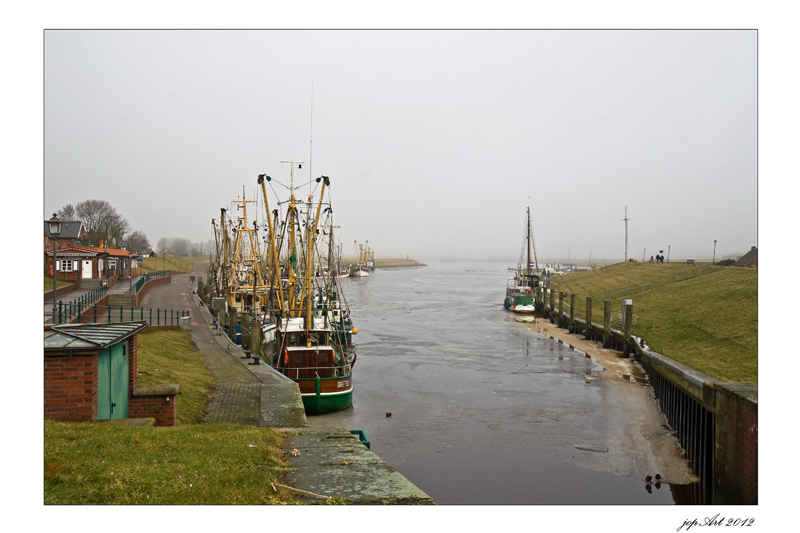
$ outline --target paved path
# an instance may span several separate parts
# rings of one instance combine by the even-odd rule
[[[206,418],[206,423],[234,423],[259,426],[280,427],[307,427],[307,421],[297,385],[273,370],[267,365],[250,365],[251,360],[243,358],[244,353],[237,345],[232,345],[225,335],[216,333],[211,325],[212,315],[196,294],[192,293],[192,284],[188,280],[188,275],[174,276],[172,284],[154,290],[150,301],[175,304],[178,296],[191,313],[191,330],[192,338],[207,366],[219,383],[213,392]],[[199,262],[195,267],[194,276],[204,276],[205,264]]]

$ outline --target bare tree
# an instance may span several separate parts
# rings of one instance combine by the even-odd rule
[[[127,220],[123,217],[105,200],[85,200],[75,205],[75,213],[86,229],[90,242],[96,245],[103,239],[108,245],[120,246],[129,228]]]
[[[71,221],[76,219],[76,212],[75,207],[71,204],[67,204],[58,211],[58,217],[63,221]]]
[[[191,245],[190,240],[183,238],[176,238],[170,240],[170,248],[173,254],[177,256],[188,256],[190,251]]]
[[[144,233],[138,230],[129,234],[123,239],[122,244],[126,249],[140,255],[142,254],[151,247],[149,241]]]

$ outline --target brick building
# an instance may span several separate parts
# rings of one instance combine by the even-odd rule
[[[101,420],[147,417],[156,418],[156,425],[175,425],[177,410],[176,396],[179,392],[180,385],[163,385],[137,386],[138,366],[138,335],[146,326],[145,321],[109,324],[73,324],[44,327],[44,419],[71,422],[85,422]]]

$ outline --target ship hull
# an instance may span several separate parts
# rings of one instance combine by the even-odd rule
[[[317,378],[295,379],[299,387],[306,414],[323,414],[336,411],[350,407],[352,403],[353,388],[351,375],[339,377],[329,378]]]

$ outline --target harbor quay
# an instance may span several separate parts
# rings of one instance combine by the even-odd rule
[[[287,436],[283,447],[288,465],[287,488],[293,489],[299,502],[318,503],[330,498],[345,498],[352,503],[432,504],[436,502],[373,452],[347,428],[309,429],[298,385],[265,364],[254,364],[241,347],[232,342],[224,333],[216,333],[211,312],[194,292],[190,294],[193,320],[190,326],[192,337],[212,373],[221,381],[209,406],[208,422],[236,423],[277,428]]]

